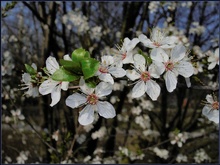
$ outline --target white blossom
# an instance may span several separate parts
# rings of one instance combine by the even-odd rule
[[[112,85],[109,83],[101,82],[95,87],[97,88],[89,88],[86,84],[83,78],[81,78],[80,81],[80,89],[82,90],[83,94],[77,93],[75,93],[67,97],[66,101],[66,105],[72,108],[75,108],[80,106],[86,104],[82,111],[80,111],[78,120],[81,125],[86,125],[91,124],[94,120],[94,111],[96,110],[99,114],[101,116],[105,118],[111,118],[115,117],[116,113],[114,108],[109,102],[105,101],[98,101],[103,97],[109,95],[112,91]]]
[[[211,159],[207,154],[203,148],[202,148],[198,150],[197,150],[194,156],[194,159],[196,163],[201,163],[205,161],[206,161],[210,162],[211,160]]]
[[[178,154],[176,158],[176,161],[179,163],[183,162],[187,162],[188,160],[187,156],[182,154]]]
[[[166,159],[169,157],[169,153],[168,150],[164,149],[159,149],[158,147],[154,147],[153,150],[153,152],[155,152],[157,156],[161,158]]]
[[[215,122],[217,125],[219,122],[219,102],[214,100],[212,96],[208,94],[207,96],[206,94],[206,98],[207,102],[206,104],[202,110],[202,114],[205,116],[211,121]]]
[[[208,62],[210,62],[209,67],[208,65],[208,70],[214,69],[213,68],[217,65],[219,65],[219,48],[217,48],[214,53],[215,54],[211,53],[211,54],[208,58]]]

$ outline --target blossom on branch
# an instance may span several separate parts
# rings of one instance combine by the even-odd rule
[[[66,105],[72,108],[76,108],[82,105],[87,105],[82,109],[84,110],[80,111],[78,120],[81,125],[87,125],[91,124],[94,120],[94,111],[96,110],[99,114],[101,116],[105,118],[112,118],[116,115],[114,107],[108,102],[106,101],[98,101],[103,97],[109,95],[112,91],[112,85],[109,83],[104,82],[100,82],[96,87],[97,88],[89,88],[86,84],[83,78],[80,79],[80,85],[79,83],[80,88],[83,93],[82,94],[78,93],[75,93],[67,97],[66,101]]]
[[[214,55],[213,53],[209,56],[208,61],[209,62],[211,62],[208,67],[208,70],[210,70],[214,68],[218,63],[219,66],[219,48],[216,49]]]
[[[63,81],[56,81],[49,77],[49,78],[40,85],[39,90],[40,94],[45,95],[51,93],[52,103],[50,105],[51,107],[57,104],[59,101],[61,97],[61,89],[65,90],[65,92],[68,88],[69,82]],[[55,58],[50,56],[50,57],[47,58],[46,63],[46,67],[48,71],[51,75],[57,70],[61,67],[59,65]]]

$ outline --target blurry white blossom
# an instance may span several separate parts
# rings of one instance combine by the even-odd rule
[[[148,8],[150,11],[150,13],[152,13],[156,12],[160,5],[160,2],[158,1],[151,1],[148,7]]]
[[[16,157],[17,163],[20,164],[25,164],[25,161],[28,160],[29,152],[30,151],[21,151],[18,157]]]
[[[52,139],[55,139],[53,140],[58,141],[59,135],[59,130],[58,130],[54,132],[52,136]]]
[[[199,26],[199,22],[193,22],[192,25],[193,27],[190,28],[190,33],[194,34],[195,33],[198,35],[200,35],[205,32],[205,27],[200,25]]]
[[[12,110],[10,111],[14,120],[14,122],[17,122],[18,118],[20,120],[24,120],[25,118],[23,114],[22,114],[20,109],[16,109],[18,110]]]
[[[212,52],[208,58],[208,62],[211,62],[208,67],[208,71],[209,70],[213,69],[216,65],[219,65],[219,48],[217,48],[213,54]]]
[[[161,158],[166,159],[169,157],[169,153],[168,150],[164,149],[159,149],[158,147],[154,147],[153,150],[153,152],[155,152],[157,156]]]
[[[81,135],[77,137],[76,141],[80,144],[81,144],[86,140],[86,136],[83,134],[81,134]]]
[[[194,159],[196,163],[201,163],[205,161],[206,161],[210,162],[211,160],[211,159],[207,154],[203,148],[202,148],[198,150],[197,150],[194,156]]]
[[[93,140],[98,139],[104,137],[104,134],[105,136],[107,129],[106,131],[106,127],[102,126],[104,127],[102,127],[97,131],[93,133],[92,132],[92,136],[91,134]]]
[[[93,27],[91,28],[90,35],[91,39],[95,39],[100,40],[100,39],[102,35],[102,31],[101,33],[102,27],[98,26]]]
[[[178,133],[176,136],[175,134],[172,141],[171,139],[171,143],[172,145],[177,144],[178,147],[182,147],[183,143],[185,143],[187,138],[188,138],[186,133]]]
[[[141,128],[145,129],[150,128],[151,124],[150,123],[150,119],[148,115],[144,115],[142,116],[136,116],[135,119],[135,123],[139,125],[140,125]]]
[[[176,161],[179,163],[183,162],[187,162],[188,160],[187,156],[182,154],[178,154],[176,158]]]
[[[9,76],[12,75],[12,70],[13,70],[15,66],[13,62],[12,54],[8,51],[5,51],[3,54],[1,69],[1,72],[2,76],[9,75]]]

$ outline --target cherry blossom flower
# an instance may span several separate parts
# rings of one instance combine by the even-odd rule
[[[65,92],[68,88],[69,82],[61,81],[56,81],[51,78],[49,78],[40,85],[39,90],[40,94],[45,95],[51,93],[52,103],[50,105],[51,107],[57,104],[59,101],[61,97],[61,89],[65,90]],[[46,67],[48,71],[51,75],[57,70],[61,67],[59,65],[55,58],[50,56],[50,57],[47,58],[46,63]]]
[[[80,88],[84,94],[76,93],[73,94],[67,97],[66,101],[66,105],[72,108],[75,108],[80,106],[86,104],[82,111],[80,111],[78,120],[81,125],[86,125],[91,124],[94,120],[94,112],[96,109],[100,116],[104,117],[105,118],[112,118],[116,115],[114,107],[108,102],[106,101],[98,101],[104,96],[105,96],[109,95],[112,91],[112,85],[109,83],[104,82],[100,82],[96,87],[97,88],[89,88],[85,83],[84,79],[82,77],[80,80],[80,85],[79,83]]]
[[[140,42],[141,42],[145,45],[144,46],[151,48],[156,48],[161,47],[159,48],[165,49],[172,48],[176,46],[176,42],[178,42],[178,38],[174,36],[166,37],[164,33],[161,32],[158,28],[154,28],[151,35],[151,39],[147,38],[148,37],[143,34],[140,34],[138,38],[139,38]]]
[[[211,121],[215,122],[217,125],[219,122],[219,103],[218,101],[214,101],[213,97],[212,97],[209,93],[206,97],[207,102],[203,109],[202,110],[202,114],[205,116]]]
[[[185,60],[189,58],[184,58],[186,55],[186,51],[185,47],[181,45],[177,45],[172,49],[170,53],[170,58],[168,55],[163,49],[159,48],[157,48],[153,49],[150,55],[153,61],[153,67],[159,75],[163,73],[165,71],[164,77],[166,85],[167,90],[170,92],[171,92],[176,88],[177,82],[177,77],[178,75],[182,75],[183,77],[188,78],[193,75],[194,71],[194,69],[191,63]]]
[[[183,143],[185,143],[185,142],[187,138],[186,134],[180,133],[179,132],[176,136],[175,135],[173,140],[171,140],[171,143],[172,145],[177,144],[178,147],[182,147]]]
[[[112,75],[117,78],[118,78],[122,77],[126,75],[126,71],[123,68],[119,67],[115,67],[112,65],[114,62],[114,60],[112,56],[108,55],[104,56],[102,56],[101,59],[102,62],[96,74],[97,76],[98,74],[99,79],[105,82],[110,82],[108,83],[114,84],[114,80],[112,76],[110,75]]]
[[[129,38],[125,38],[122,46],[117,45],[118,50],[114,49],[112,49],[113,51],[114,57],[114,61],[115,61],[117,66],[122,67],[123,64],[133,63],[133,53],[132,51],[139,42],[139,39],[137,38],[133,38],[131,41]]]
[[[20,89],[23,90],[28,89],[28,91],[24,94],[26,94],[33,97],[38,97],[39,95],[38,87],[36,83],[33,82],[30,74],[29,73],[26,73],[22,74],[22,82],[24,83],[23,86],[25,86]],[[36,63],[35,65],[33,62],[31,66],[37,71]],[[41,75],[40,71],[38,74]]]
[[[159,74],[155,74],[154,69],[153,71],[150,65],[148,70],[147,71],[145,65],[146,61],[144,57],[142,55],[138,54],[137,53],[134,57],[134,65],[135,69],[131,70],[127,70],[127,74],[126,74],[129,79],[133,81],[139,79],[136,83],[132,90],[132,97],[134,98],[141,97],[145,92],[149,95],[151,99],[155,101],[158,97],[160,93],[160,86],[151,78],[159,78]]]
[[[213,53],[209,56],[208,61],[209,62],[211,62],[208,67],[208,70],[210,70],[214,68],[218,63],[219,66],[219,48],[216,49],[214,55]]]

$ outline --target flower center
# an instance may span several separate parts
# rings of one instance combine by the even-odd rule
[[[146,72],[142,72],[141,75],[141,80],[143,80],[145,82],[149,80],[150,80],[150,76],[149,72],[145,71]]]
[[[108,73],[108,71],[107,67],[101,66],[99,69],[100,72],[103,73]]]
[[[161,44],[157,42],[155,42],[152,44],[158,47],[162,45]]]
[[[88,95],[87,98],[87,102],[92,105],[95,105],[98,101],[98,97],[94,94],[90,94],[92,95]]]
[[[169,70],[172,71],[174,67],[174,64],[171,62],[169,62],[165,63],[166,72],[167,71]]]
[[[212,109],[218,110],[219,108],[219,102],[216,101],[212,103]]]
[[[126,57],[126,53],[123,53],[122,55],[122,59],[123,61]]]

